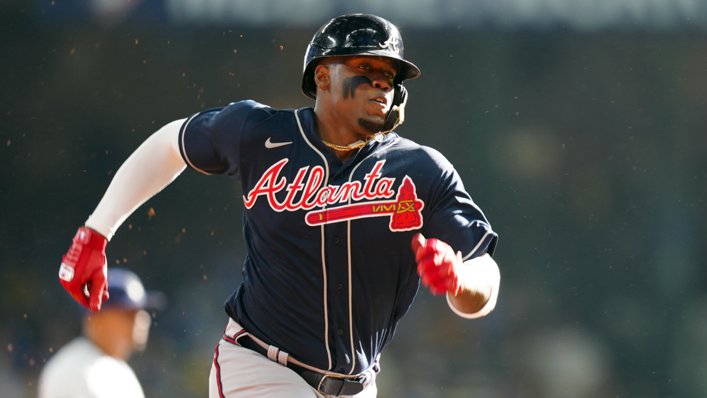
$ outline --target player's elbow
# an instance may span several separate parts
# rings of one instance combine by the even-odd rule
[[[487,315],[494,310],[496,305],[500,286],[500,271],[498,266],[490,255],[486,254],[482,256],[464,263],[467,268],[465,276],[466,282],[464,291],[455,296],[447,295],[448,302],[451,309],[458,315],[464,318],[471,319],[483,317]]]

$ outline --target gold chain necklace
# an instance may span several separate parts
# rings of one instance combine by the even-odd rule
[[[325,145],[336,150],[343,151],[349,151],[363,147],[365,145],[372,140],[376,140],[379,143],[383,141],[384,135],[383,133],[378,133],[371,136],[367,136],[365,141],[361,140],[355,142],[346,146],[342,145],[335,144],[322,140]]]
[[[364,146],[367,143],[361,140],[360,140],[346,146],[334,144],[323,140],[321,141],[327,146],[336,150],[343,151],[348,151],[352,150],[357,149]]]

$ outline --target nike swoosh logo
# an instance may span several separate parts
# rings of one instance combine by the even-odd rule
[[[277,148],[280,147],[292,144],[294,142],[285,142],[275,143],[271,142],[271,138],[270,137],[266,140],[265,145],[265,147],[269,149]]]

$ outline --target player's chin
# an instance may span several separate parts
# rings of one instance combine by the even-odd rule
[[[375,134],[381,131],[383,127],[384,123],[384,118],[373,117],[369,117],[365,118],[358,118],[358,125],[363,129],[369,134]]]

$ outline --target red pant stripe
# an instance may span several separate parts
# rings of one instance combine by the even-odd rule
[[[219,345],[217,344],[215,351],[214,364],[216,368],[216,377],[219,393],[220,398],[225,398],[225,396],[223,392],[223,389],[220,374],[220,367],[218,363],[219,349]]]

